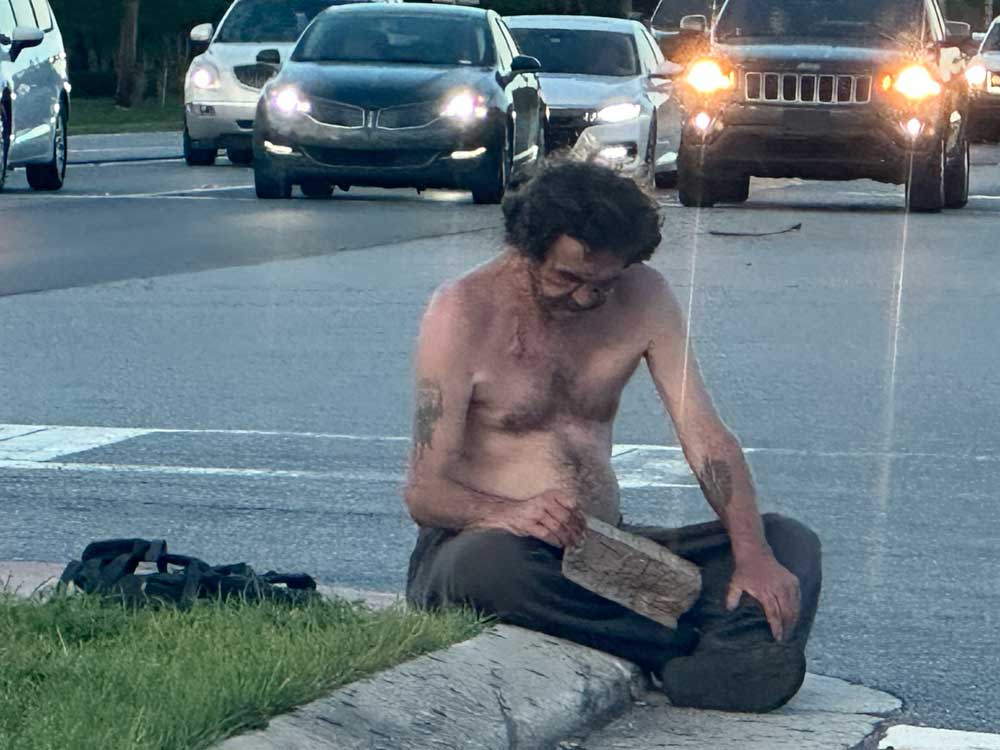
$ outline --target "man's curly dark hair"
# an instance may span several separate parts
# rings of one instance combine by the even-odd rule
[[[507,243],[541,263],[549,249],[560,236],[567,235],[584,244],[590,251],[605,252],[621,257],[629,265],[650,259],[661,240],[661,221],[657,203],[635,181],[608,168],[591,162],[560,160],[542,165],[527,179],[508,193],[503,202]]]

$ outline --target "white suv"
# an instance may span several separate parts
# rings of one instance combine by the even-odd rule
[[[226,148],[229,160],[236,164],[249,164],[253,157],[252,143],[254,115],[261,88],[277,71],[281,64],[291,53],[300,35],[315,16],[330,6],[356,2],[402,2],[402,0],[235,0],[216,29],[210,24],[201,24],[191,31],[191,40],[197,43],[209,43],[207,50],[193,59],[186,78],[184,152],[189,165],[209,165],[215,162],[219,148]]]
[[[37,190],[59,190],[65,179],[70,87],[67,74],[67,62],[61,34],[47,0],[0,0],[0,191],[4,187],[8,170],[24,166],[30,186]]]

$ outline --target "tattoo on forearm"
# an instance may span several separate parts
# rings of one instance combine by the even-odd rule
[[[733,493],[733,481],[731,468],[725,460],[706,458],[701,469],[697,474],[698,481],[709,503],[720,513],[728,507],[732,499]]]
[[[423,379],[418,384],[414,425],[414,447],[418,455],[425,449],[432,447],[433,433],[436,425],[443,414],[443,396],[441,388],[437,383],[431,380]]]

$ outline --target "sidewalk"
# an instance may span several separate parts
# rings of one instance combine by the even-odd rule
[[[810,674],[798,696],[787,706],[768,715],[742,715],[671,707],[663,695],[649,690],[635,666],[600,652],[526,630],[501,625],[473,639],[339,689],[328,696],[272,720],[266,729],[235,737],[216,745],[214,750],[425,750],[429,747],[459,750],[651,750],[656,747],[689,750],[1000,750],[1000,736],[890,725],[903,704],[891,695],[830,677]],[[0,561],[0,584],[26,595],[56,578],[64,567],[58,563]],[[383,606],[393,603],[397,596],[326,586],[324,592]]]

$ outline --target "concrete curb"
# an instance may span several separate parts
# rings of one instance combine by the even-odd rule
[[[215,750],[426,750],[430,748],[472,750],[550,750],[565,737],[579,735],[627,710],[645,682],[636,666],[597,651],[515,627],[499,626],[473,639],[414,660],[338,690],[328,696],[272,720],[266,729],[232,738],[215,746]]]

